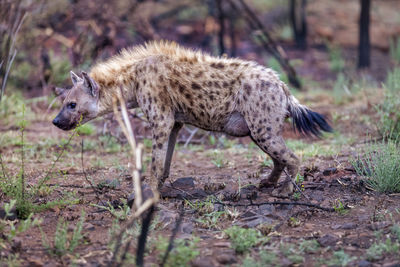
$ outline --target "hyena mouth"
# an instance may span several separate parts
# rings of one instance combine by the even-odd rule
[[[63,122],[56,117],[53,121],[53,124],[57,127],[65,131],[71,130],[71,129],[75,128],[77,124],[76,123],[68,124],[63,123]]]

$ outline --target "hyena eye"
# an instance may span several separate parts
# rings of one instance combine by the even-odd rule
[[[75,109],[76,105],[76,103],[72,102],[70,103],[68,103],[67,106],[69,109]]]

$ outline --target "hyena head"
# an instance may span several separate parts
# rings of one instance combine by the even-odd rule
[[[73,85],[71,89],[59,88],[55,89],[56,94],[60,97],[63,102],[62,109],[53,121],[54,125],[63,130],[70,130],[76,127],[77,125],[82,124],[97,117],[98,113],[99,85],[85,72],[82,72],[82,78],[71,71],[71,78]]]

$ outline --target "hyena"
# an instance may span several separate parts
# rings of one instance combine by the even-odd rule
[[[171,159],[178,133],[185,123],[210,131],[222,132],[235,137],[249,136],[260,148],[272,158],[274,167],[265,184],[275,187],[285,166],[290,176],[286,178],[282,186],[275,189],[275,193],[282,196],[290,195],[293,190],[292,179],[296,177],[299,169],[299,160],[287,147],[282,136],[282,130],[285,118],[291,117],[295,128],[303,134],[319,136],[322,131],[330,132],[331,128],[324,117],[300,104],[274,71],[256,63],[235,58],[224,58],[214,57],[202,52],[185,49],[172,42],[154,42],[124,50],[118,55],[95,65],[89,73],[82,72],[80,77],[71,71],[72,89],[56,89],[63,100],[62,109],[53,121],[54,125],[64,130],[70,130],[79,123],[83,123],[113,111],[112,99],[117,90],[121,91],[130,108],[140,107],[146,116],[152,130],[152,143],[151,183],[153,189],[161,187],[169,174]]]

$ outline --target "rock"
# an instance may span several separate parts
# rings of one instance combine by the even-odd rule
[[[3,207],[4,205],[4,203],[0,205],[1,206],[0,211],[0,219],[12,220],[16,220],[17,218],[17,214],[16,209],[14,206],[10,211],[10,215],[8,216],[6,216],[6,213]]]
[[[205,192],[210,193],[214,193],[224,189],[226,187],[225,183],[206,183],[204,186],[204,188]]]
[[[370,230],[377,231],[387,227],[392,226],[392,223],[389,221],[382,221],[380,222],[372,222],[368,227]]]
[[[252,211],[248,210],[250,211],[247,211],[240,216],[242,218],[247,218],[257,216],[257,214]]]
[[[89,223],[84,223],[83,228],[85,231],[93,231],[95,230],[95,226],[93,224]]]
[[[330,228],[334,230],[340,229],[349,230],[357,228],[358,225],[355,223],[349,222],[351,223],[347,223],[340,225],[334,225]]]
[[[151,188],[146,184],[142,184],[142,188],[143,202],[148,199],[152,198],[153,196],[153,194]],[[135,197],[135,193],[131,193],[127,198],[127,205],[131,208],[132,208],[134,201]]]
[[[261,224],[273,224],[275,221],[272,219],[268,217],[260,215],[256,215],[254,216],[248,217],[241,220],[238,223],[234,224],[245,228],[252,228],[256,227]]]
[[[335,246],[339,239],[336,235],[328,234],[327,234],[317,239],[317,240],[320,245],[324,247],[333,246]]]
[[[228,264],[232,264],[237,262],[235,254],[234,255],[233,251],[222,251],[216,256],[216,260],[221,264],[228,265]]]
[[[195,181],[193,177],[182,177],[184,178],[179,178],[175,180],[172,184],[173,187],[176,188],[183,189],[181,190],[187,189],[191,189],[195,187],[195,185],[194,181]]]
[[[175,224],[176,221],[178,217],[178,215],[177,213],[166,210],[161,210],[158,212],[159,220],[162,224],[163,225]]]
[[[215,266],[211,258],[206,256],[207,257],[199,257],[193,260],[191,264],[192,267],[208,267]]]
[[[399,261],[394,261],[396,262],[391,262],[385,263],[381,266],[383,267],[400,267],[400,265]]]
[[[372,266],[372,263],[366,260],[362,260],[358,262],[357,265],[359,267],[368,267]]]
[[[322,173],[324,176],[328,176],[337,172],[337,168],[331,167],[333,168],[328,168],[323,171]]]
[[[28,262],[29,262],[29,266],[36,267],[42,267],[44,264],[42,260],[42,258],[36,257],[29,257]]]
[[[275,209],[274,205],[264,204],[259,207],[258,212],[260,215],[264,215],[264,216],[268,215],[273,214],[275,213]]]
[[[205,191],[201,189],[196,188],[188,189],[176,188],[169,186],[164,186],[160,191],[162,197],[165,198],[189,199],[198,199],[207,197],[207,195]]]
[[[19,252],[21,251],[22,247],[22,239],[18,237],[14,237],[12,241],[12,243],[11,248],[14,253]]]
[[[193,228],[194,228],[192,223],[188,222],[185,222],[180,225],[180,232],[187,234],[192,234],[193,230]]]

